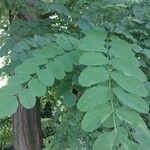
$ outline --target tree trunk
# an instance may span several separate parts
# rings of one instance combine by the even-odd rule
[[[25,109],[25,108],[21,106],[19,106],[17,112],[12,116],[13,130],[13,144],[14,150],[42,150],[42,140],[41,127],[40,114],[39,101],[37,101],[36,105],[31,109]],[[31,0],[26,3],[26,7],[29,7],[29,9],[26,9],[31,11],[27,14],[25,13],[20,10],[16,9],[18,13],[13,13],[10,9],[9,16],[9,20],[11,24],[17,18],[21,19],[28,22],[29,21],[39,20],[38,19],[38,12],[34,6],[34,1],[38,1],[36,0]]]
[[[37,103],[33,108],[29,110],[24,108],[21,106],[20,105],[17,111],[13,116],[13,142],[14,150],[42,150],[42,144],[41,127],[40,116],[39,103]]]

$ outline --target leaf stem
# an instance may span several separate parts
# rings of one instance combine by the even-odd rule
[[[113,94],[111,84],[111,75],[110,77],[111,73],[111,70],[109,70],[109,88],[110,94],[111,100],[110,98],[111,102],[111,105],[113,117],[113,122],[116,135],[117,133],[116,123],[115,116],[115,112],[113,98]]]
[[[119,149],[118,136],[116,123],[115,114],[114,101],[113,102],[114,98],[114,97],[112,89],[111,76],[112,68],[111,63],[108,64],[109,79],[108,84],[110,95],[111,106],[113,119],[114,130],[117,138],[116,140],[117,144],[116,142],[117,146],[118,150]],[[107,48],[108,50],[107,57],[109,60],[110,61],[111,59],[109,46],[109,42],[107,39]]]

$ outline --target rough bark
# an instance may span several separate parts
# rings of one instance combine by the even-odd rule
[[[14,150],[42,150],[42,145],[41,130],[40,113],[39,109],[39,105],[38,103],[33,107],[35,108],[29,109],[31,110],[26,109],[21,106],[20,105],[17,111],[13,116],[13,144]]]
[[[41,129],[40,114],[39,101],[37,101],[37,103],[32,109],[28,110],[21,106],[19,106],[17,112],[12,116],[13,130],[13,144],[14,150],[42,150],[42,138]],[[38,19],[38,14],[36,8],[34,8],[34,1],[37,1],[35,0],[30,0],[26,5],[26,7],[29,7],[29,10],[33,13],[24,14],[21,9],[21,11],[17,9],[16,10],[14,14],[10,9],[9,16],[9,20],[11,24],[16,19],[14,18],[18,18],[28,22],[29,21],[33,20],[33,21]]]

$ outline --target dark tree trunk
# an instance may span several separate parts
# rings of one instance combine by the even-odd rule
[[[26,109],[21,106],[20,105],[17,111],[13,116],[13,142],[14,150],[42,150],[41,125],[40,118],[40,114],[39,105],[38,103],[33,107],[35,108],[29,109],[31,110]]]
[[[42,150],[42,138],[41,129],[40,114],[39,101],[37,101],[37,103],[32,109],[28,110],[21,106],[19,106],[17,112],[12,116],[13,130],[13,144],[14,150]],[[17,18],[21,19],[28,22],[33,20],[33,21],[38,19],[38,14],[35,8],[34,7],[34,1],[38,1],[36,0],[30,0],[26,5],[26,7],[29,7],[29,9],[32,13],[25,14],[19,10],[17,10],[17,13],[13,13],[10,9],[9,16],[9,20],[11,24]]]

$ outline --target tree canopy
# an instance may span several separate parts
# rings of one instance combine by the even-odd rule
[[[97,150],[149,150],[150,131],[149,130],[150,120],[149,116],[150,96],[150,7],[150,3],[146,0],[46,0],[16,0],[12,1],[6,0],[2,0],[0,6],[1,31],[0,38],[1,47],[0,50],[0,57],[3,57],[3,66],[0,71],[1,77],[8,76],[8,84],[0,89],[0,118],[3,119],[15,113],[20,105],[27,109],[32,109],[35,105],[37,100],[40,100],[44,144],[43,148],[46,150],[78,150],[82,149]],[[50,107],[46,109],[49,103]]]

